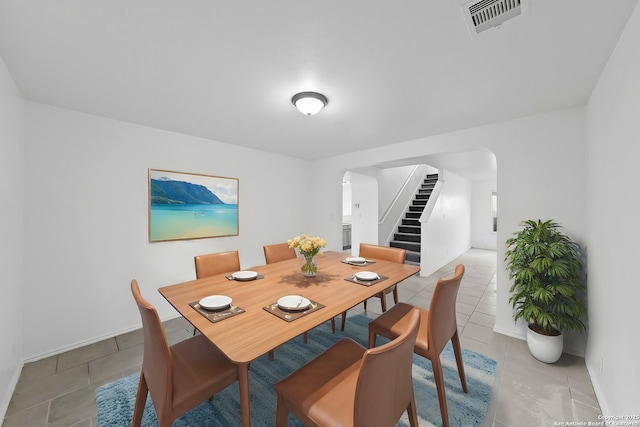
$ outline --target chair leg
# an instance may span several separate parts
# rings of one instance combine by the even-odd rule
[[[414,396],[412,396],[408,407],[407,408],[407,412],[410,425],[410,427],[418,427],[419,425],[417,414],[416,405]]]
[[[332,333],[335,333],[335,318],[333,318],[332,317],[331,322]]]
[[[278,394],[277,399],[276,416],[276,420],[275,427],[287,427],[288,423],[288,411],[285,406],[284,400],[280,394]]]
[[[383,291],[379,296],[381,301],[382,311],[383,313],[387,311],[386,296],[386,295]]]
[[[448,413],[444,380],[442,366],[439,355],[436,355],[432,361],[432,366],[439,402],[441,414],[443,425],[443,427],[449,427],[448,417]]]
[[[342,322],[341,327],[341,331],[343,331],[345,330],[346,316],[346,311],[342,313],[342,319],[341,317]]]
[[[308,343],[308,332],[304,332],[303,337],[305,345],[306,344]]]
[[[135,402],[133,415],[132,420],[132,427],[140,427],[143,415],[148,392],[148,387],[146,381],[144,377],[144,374],[141,370],[138,388]]]
[[[467,385],[466,378],[462,356],[460,341],[457,329],[451,339],[456,361],[457,366],[462,387],[464,392],[468,394],[468,389]]]
[[[268,354],[269,356],[269,360],[272,361],[274,360],[274,350],[270,350]]]
[[[369,331],[368,348],[370,349],[375,347],[376,339],[377,336],[376,333],[370,330]]]
[[[396,286],[393,291],[393,295],[394,303],[397,304],[398,304],[399,300],[398,291],[397,286]]]
[[[367,300],[364,300],[364,309],[366,312],[367,306]]]

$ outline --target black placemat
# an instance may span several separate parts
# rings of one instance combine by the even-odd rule
[[[340,262],[357,267],[362,267],[370,265],[375,263],[375,261],[368,260],[364,263],[354,263],[350,262],[345,259]]]
[[[325,306],[315,301],[310,301],[310,307],[304,310],[287,310],[280,308],[277,302],[263,307],[264,310],[279,317],[284,320],[290,322],[325,307]]]
[[[380,275],[377,276],[380,278],[373,280],[366,280],[356,279],[355,275],[351,275],[347,277],[346,276],[345,280],[354,283],[365,286],[370,286],[380,282],[384,280],[388,279],[388,277]]]
[[[245,310],[237,306],[230,304],[228,308],[220,310],[209,310],[205,309],[200,306],[199,301],[193,302],[188,304],[206,318],[210,321],[214,323],[234,316],[245,312]]]
[[[264,275],[258,274],[256,278],[243,280],[241,279],[236,279],[232,276],[234,275],[230,275],[224,276],[229,280],[233,280],[241,282],[247,282],[262,279],[264,278]]]

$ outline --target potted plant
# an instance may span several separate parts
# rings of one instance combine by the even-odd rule
[[[554,363],[561,357],[563,345],[562,330],[585,331],[585,326],[581,319],[586,310],[579,297],[584,285],[582,278],[582,264],[579,257],[578,246],[560,231],[561,226],[552,220],[542,221],[529,220],[521,223],[524,228],[506,241],[507,247],[505,258],[510,276],[514,281],[510,290],[512,294],[509,300],[515,310],[514,321],[521,319],[528,323],[527,334],[527,342],[530,351],[535,358],[546,363]]]

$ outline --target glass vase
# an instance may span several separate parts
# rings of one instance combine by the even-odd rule
[[[304,277],[315,277],[317,273],[318,269],[314,256],[308,256],[304,255],[303,258],[303,263],[301,267],[301,270]]]

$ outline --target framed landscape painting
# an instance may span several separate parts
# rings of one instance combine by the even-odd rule
[[[154,242],[178,240],[197,239],[238,235],[238,197],[239,183],[238,179],[198,174],[186,173],[162,170],[148,169],[149,242]]]

